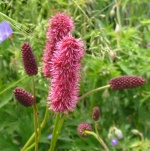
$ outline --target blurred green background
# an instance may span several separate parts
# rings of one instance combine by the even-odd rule
[[[111,78],[123,75],[132,75],[143,76],[146,81],[145,85],[138,88],[119,91],[113,91],[109,89],[91,94],[83,100],[79,102],[75,111],[68,116],[63,127],[61,134],[57,143],[56,150],[61,151],[92,151],[103,150],[101,146],[95,138],[91,136],[87,138],[81,138],[76,131],[78,124],[82,122],[88,122],[93,126],[93,122],[91,118],[92,110],[94,106],[99,106],[101,111],[98,130],[101,136],[109,147],[111,151],[118,151],[122,150],[120,144],[115,147],[110,146],[110,141],[108,138],[109,128],[115,126],[121,130],[123,134],[123,139],[119,141],[127,151],[131,150],[136,151],[150,151],[150,59],[150,46],[146,45],[150,42],[150,5],[149,0],[67,0],[2,0],[0,3],[0,23],[4,20],[9,22],[13,30],[12,38],[6,40],[0,44],[0,151],[19,151],[34,131],[33,123],[32,108],[26,108],[20,105],[13,97],[13,89],[17,86],[21,87],[32,93],[31,79],[25,74],[21,58],[21,44],[25,42],[29,42],[37,59],[39,67],[39,72],[36,78],[36,90],[40,119],[42,121],[44,115],[49,88],[49,81],[45,78],[41,72],[42,63],[41,59],[44,47],[45,46],[47,23],[50,18],[58,12],[63,12],[69,15],[74,20],[75,28],[73,35],[84,40],[86,53],[82,63],[82,77],[80,85],[80,96],[95,88],[106,85]],[[42,133],[39,146],[40,151],[48,150],[50,141],[46,137],[52,133],[54,113],[50,111],[49,119]],[[131,133],[131,129],[136,129],[143,133],[145,139],[142,143],[140,137]]]

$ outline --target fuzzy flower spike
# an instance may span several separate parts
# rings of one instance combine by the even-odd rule
[[[78,40],[71,36],[67,36],[69,37],[65,37],[62,41],[57,44],[57,51],[55,51],[54,56],[52,60],[52,69],[51,73],[52,75],[51,84],[51,88],[48,99],[49,100],[48,104],[50,104],[50,109],[54,110],[56,112],[62,112],[66,113],[69,111],[73,111],[76,105],[78,98],[78,96],[77,98],[79,84],[78,83],[80,78],[80,74],[79,72],[81,65],[80,60],[81,62],[82,56],[83,58],[84,51],[82,48],[83,44]]]
[[[62,13],[57,13],[49,22],[49,26],[46,35],[47,35],[47,39],[45,48],[44,53],[42,60],[44,61],[43,70],[45,78],[46,77],[50,77],[51,75],[51,61],[53,57],[53,53],[55,52],[56,48],[56,43],[62,40],[65,36],[69,35],[70,31],[73,29],[74,25],[72,19],[67,16],[66,14]]]

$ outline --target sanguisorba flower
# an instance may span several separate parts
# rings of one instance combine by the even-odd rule
[[[49,109],[53,110],[56,112],[62,112],[66,113],[69,111],[73,111],[76,105],[78,99],[77,94],[78,96],[78,91],[80,75],[79,69],[80,71],[81,64],[80,62],[84,54],[83,45],[81,42],[70,35],[71,36],[66,37],[60,42],[58,43],[57,47],[57,51],[55,51],[54,56],[52,60],[52,68],[51,73],[52,77],[51,82],[51,91],[50,89],[48,100],[49,100],[48,104],[50,104],[50,108]]]
[[[35,102],[34,97],[28,92],[23,89],[18,87],[19,88],[17,88],[13,91],[14,93],[15,98],[19,101],[19,103],[25,106],[26,107],[32,106]]]
[[[24,66],[26,72],[29,76],[36,75],[38,73],[38,69],[36,60],[32,51],[31,47],[29,43],[23,43],[22,46],[21,50],[22,52],[22,58]]]
[[[49,22],[49,26],[46,33],[47,37],[46,45],[44,51],[43,57],[42,59],[44,63],[43,68],[43,72],[45,77],[50,77],[51,73],[51,59],[53,58],[53,54],[56,49],[56,43],[62,40],[63,38],[64,37],[68,35],[73,28],[74,27],[73,20],[66,15],[67,14],[61,13],[57,13]]]
[[[92,118],[94,121],[98,121],[100,116],[100,110],[98,106],[96,107],[94,107],[93,110],[92,114]]]
[[[114,78],[109,81],[109,83],[111,87],[111,89],[116,90],[121,90],[129,88],[133,88],[138,87],[144,84],[145,82],[144,78],[143,77],[133,76],[123,76],[115,78]]]
[[[88,131],[92,131],[92,128],[90,124],[86,122],[83,122],[79,124],[77,130],[80,136],[84,137],[88,137],[90,135],[84,132],[87,130]]]

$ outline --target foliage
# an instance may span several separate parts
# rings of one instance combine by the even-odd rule
[[[81,138],[76,131],[78,124],[85,121],[90,123],[94,126],[91,118],[93,106],[99,106],[101,113],[98,130],[111,151],[116,151],[120,150],[120,146],[114,147],[110,146],[110,141],[107,136],[111,126],[116,126],[122,131],[124,139],[119,142],[127,149],[146,151],[150,149],[150,105],[149,101],[150,95],[150,88],[149,84],[150,80],[150,47],[146,47],[150,40],[150,22],[149,18],[150,14],[150,4],[148,0],[123,0],[103,0],[99,1],[93,0],[70,0],[66,1],[58,0],[32,0],[0,1],[0,21],[7,20],[11,25],[14,32],[12,38],[6,40],[0,44],[0,117],[1,128],[0,129],[0,149],[4,151],[10,150],[15,151],[19,150],[26,142],[33,132],[33,120],[31,108],[25,108],[17,103],[13,96],[12,90],[17,86],[22,87],[32,93],[32,90],[30,85],[31,81],[26,75],[24,71],[21,59],[21,44],[26,41],[30,43],[37,58],[40,72],[42,63],[41,59],[46,38],[45,35],[48,19],[58,12],[64,12],[68,14],[72,17],[75,23],[76,27],[74,34],[77,38],[82,38],[85,44],[86,53],[83,61],[81,85],[80,88],[80,95],[98,87],[106,85],[111,78],[123,75],[134,75],[143,76],[146,80],[146,84],[139,88],[119,91],[115,91],[108,89],[93,93],[78,103],[76,110],[67,117],[56,147],[57,151],[81,151],[85,150],[96,151],[102,149],[99,143],[91,136],[88,138]],[[43,73],[39,72],[36,78],[36,91],[41,122],[44,115],[49,86],[49,81],[43,77]],[[49,141],[46,137],[52,133],[54,113],[50,111],[49,119],[42,133],[39,147],[41,151],[49,149]],[[131,132],[132,129],[137,129],[142,133],[145,139],[143,144],[139,136],[133,135]],[[119,25],[119,30],[116,32],[116,25]]]

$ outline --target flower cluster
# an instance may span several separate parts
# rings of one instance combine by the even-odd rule
[[[48,40],[46,42],[43,59],[44,63],[43,68],[45,77],[50,77],[50,81],[51,85],[49,95],[47,99],[49,101],[48,103],[50,106],[49,110],[50,109],[55,111],[56,112],[62,112],[66,113],[69,111],[73,111],[76,105],[78,99],[77,97],[78,93],[78,89],[80,76],[79,72],[81,65],[80,63],[84,53],[82,41],[81,43],[80,40],[76,39],[72,36],[70,32],[74,26],[72,20],[65,14],[57,13],[50,21],[50,25],[47,32],[47,36]]]

